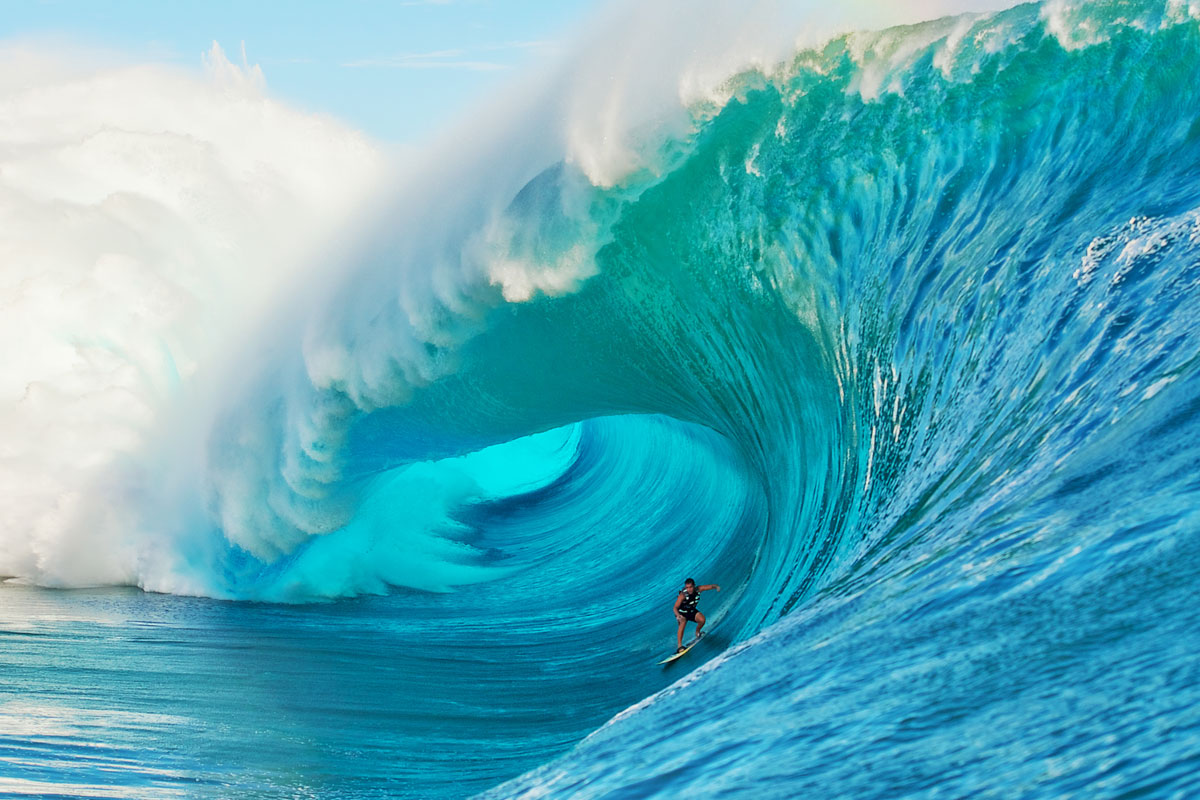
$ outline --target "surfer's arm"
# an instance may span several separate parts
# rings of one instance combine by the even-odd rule
[[[710,585],[705,585],[697,587],[698,592],[699,591],[715,590],[719,591],[721,586],[714,584]]]
[[[681,591],[677,596],[677,598],[673,605],[673,610],[676,617],[680,617],[679,611],[679,607],[682,601],[683,597],[683,593]]]

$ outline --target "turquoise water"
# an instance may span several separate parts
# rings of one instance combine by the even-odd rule
[[[264,332],[272,366],[228,388],[200,428],[201,442],[147,455],[145,463],[173,480],[124,483],[155,546],[139,552],[137,585],[216,599],[4,585],[4,719],[1,791],[87,796],[78,786],[110,786],[118,796],[653,797],[693,791],[737,797],[1060,797],[1188,797],[1200,791],[1197,610],[1200,411],[1200,11],[1187,3],[1105,2],[1038,6],[838,39],[771,72],[735,76],[722,103],[696,103],[687,130],[652,140],[655,164],[599,187],[571,160],[544,167],[484,223],[469,192],[452,224],[437,226],[415,211]],[[701,606],[714,622],[712,638],[667,671],[654,664],[674,645],[670,602],[685,576],[723,586]],[[504,265],[519,262],[572,273],[555,288],[523,293]],[[458,285],[483,249],[503,280]]]
[[[492,487],[536,484],[536,469],[518,470],[522,456],[538,453],[542,463],[567,456],[568,473],[525,494],[461,511],[456,543],[489,569],[487,581],[454,592],[403,589],[336,603],[282,604],[171,596],[127,588],[56,590],[0,583],[0,795],[47,797],[463,797],[540,764],[548,753],[561,752],[624,706],[666,686],[679,674],[653,666],[673,646],[674,539],[691,538],[702,570],[719,562],[747,570],[749,556],[717,534],[729,530],[750,539],[761,526],[761,509],[725,444],[703,429],[682,430],[661,418],[641,418],[640,448],[605,440],[620,426],[602,419],[475,455],[441,469],[481,470],[498,458],[505,468],[491,473]],[[705,504],[740,484],[748,498],[744,504]],[[686,481],[689,491],[664,504],[667,481]],[[289,568],[294,581],[308,571],[311,553]],[[321,581],[348,580],[345,570],[326,569]],[[712,653],[732,642],[715,630]],[[279,590],[274,572],[263,584]],[[672,449],[688,458],[662,459]],[[382,550],[374,558],[400,557]]]

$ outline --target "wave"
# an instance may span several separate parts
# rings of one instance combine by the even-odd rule
[[[1186,724],[1178,713],[1195,695],[1177,676],[1187,657],[1171,643],[1196,621],[1188,603],[1200,566],[1193,540],[1197,420],[1196,325],[1190,315],[1200,257],[1200,137],[1192,75],[1200,55],[1196,8],[1177,3],[1050,4],[841,39],[798,57],[780,74],[739,76],[733,99],[704,125],[684,165],[642,196],[601,255],[601,277],[651,258],[697,341],[721,331],[679,360],[726,404],[701,415],[706,424],[739,443],[767,490],[765,553],[745,591],[756,607],[743,633],[760,632],[670,688],[621,713],[561,759],[485,794],[490,797],[647,796],[714,790],[737,796],[890,796],[1144,792],[1156,796],[1189,791],[1195,746],[1154,732]]]
[[[810,41],[785,59],[743,69],[661,113],[633,112],[614,145],[582,147],[570,125],[536,137],[565,101],[523,107],[485,146],[448,157],[375,207],[368,235],[352,237],[281,295],[234,351],[196,369],[150,422],[134,454],[104,460],[78,509],[47,487],[52,512],[9,520],[0,571],[43,584],[110,582],[225,598],[304,601],[413,588],[444,592],[518,577],[528,598],[503,624],[527,617],[561,635],[566,622],[542,622],[534,609],[586,588],[581,576],[603,574],[615,608],[646,608],[687,572],[725,587],[717,620],[735,647],[689,679],[616,719],[559,761],[494,791],[496,796],[669,792],[704,783],[794,796],[830,777],[852,794],[919,793],[934,777],[973,792],[1022,760],[975,709],[990,703],[1011,730],[1033,725],[979,670],[1028,634],[1027,674],[1007,688],[1025,698],[1077,678],[1106,712],[1127,721],[1141,709],[1071,657],[1061,669],[1040,662],[1059,636],[1116,672],[1114,687],[1169,674],[1179,661],[1127,664],[1129,641],[1075,595],[1109,582],[1115,598],[1138,607],[1139,571],[1157,546],[1177,558],[1180,583],[1143,607],[1177,615],[1196,560],[1181,534],[1193,526],[1198,329],[1189,312],[1200,266],[1200,9],[1183,2],[1048,3]],[[912,742],[952,752],[951,735],[995,745],[993,770],[957,770]],[[669,731],[714,697],[705,745],[688,756]],[[1175,764],[1188,755],[1133,730],[1129,751]],[[912,693],[938,712],[927,720],[884,675],[929,679]],[[910,767],[868,778],[835,767],[887,758]],[[1084,621],[1078,638],[1056,627],[1051,612],[1065,604]],[[649,636],[662,615],[643,610],[629,615],[632,637]],[[108,553],[99,564],[72,563],[72,540]],[[1081,713],[1068,704],[1038,707],[1063,726]],[[1044,754],[1062,743],[1053,732],[1035,732],[1028,746]],[[1100,758],[1091,738],[1077,747],[1089,764]],[[102,515],[106,536],[83,536]],[[1025,603],[1050,609],[1012,616]]]

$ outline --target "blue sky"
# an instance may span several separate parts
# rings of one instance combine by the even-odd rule
[[[0,0],[0,40],[31,38],[115,50],[137,60],[165,62],[199,70],[202,56],[216,40],[236,64],[244,41],[248,63],[261,65],[271,94],[303,109],[329,112],[382,141],[404,142],[423,137],[518,74],[549,58],[601,4],[602,0],[301,0],[290,2],[255,2],[251,0],[103,0]]]

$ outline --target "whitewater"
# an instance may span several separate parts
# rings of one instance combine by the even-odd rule
[[[397,156],[339,122],[273,101],[262,71],[212,48],[200,76],[156,66],[73,61],[29,43],[0,46],[0,329],[0,797],[643,798],[690,792],[737,797],[1189,797],[1200,793],[1200,540],[1200,80],[1200,5],[1193,0],[1045,1],[1005,8],[959,3],[841,8],[616,7],[559,62],[424,147]],[[676,632],[670,606],[685,576],[723,587],[701,601],[713,632],[692,654],[662,669]]]

